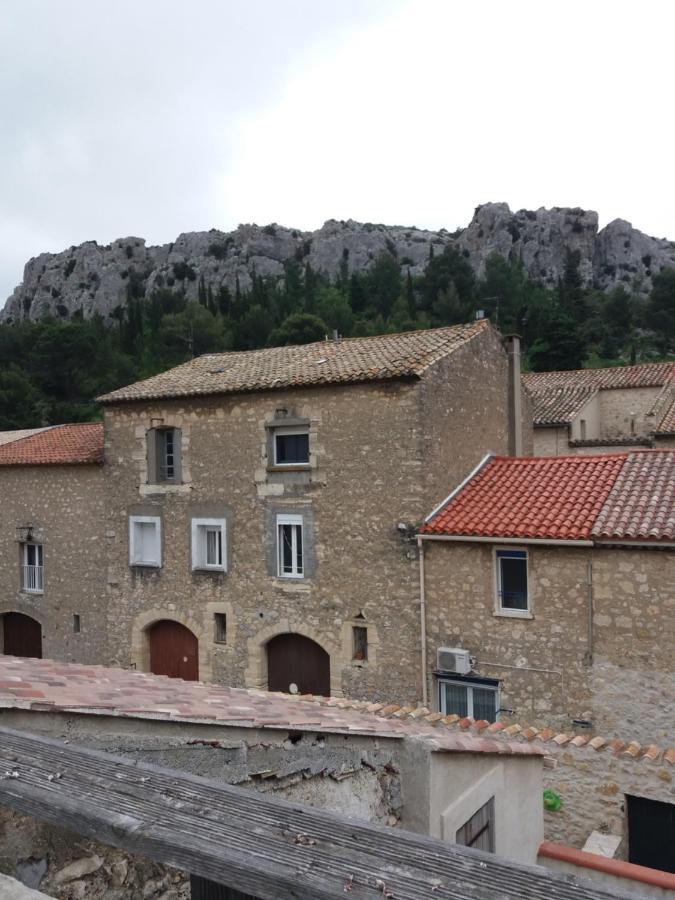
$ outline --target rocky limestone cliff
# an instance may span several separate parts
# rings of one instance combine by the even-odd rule
[[[495,252],[510,260],[521,260],[530,277],[551,287],[563,273],[567,250],[580,251],[580,269],[585,282],[607,290],[621,283],[643,294],[649,292],[652,275],[665,266],[675,266],[675,243],[643,234],[625,220],[615,220],[599,232],[597,213],[579,209],[559,208],[512,212],[506,203],[491,203],[478,207],[468,227],[455,233],[330,220],[315,232],[306,232],[275,225],[242,225],[230,233],[215,230],[181,234],[173,244],[150,247],[139,237],[120,238],[106,247],[91,241],[57,254],[43,253],[25,265],[23,281],[11,295],[0,317],[3,321],[38,320],[48,314],[66,320],[79,311],[87,318],[97,313],[109,319],[126,301],[130,282],[138,294],[148,296],[158,288],[182,289],[190,299],[197,299],[201,279],[215,294],[222,285],[234,292],[237,282],[244,293],[251,285],[251,275],[282,277],[286,260],[293,258],[333,277],[346,265],[350,271],[365,271],[382,252],[392,253],[415,276],[423,273],[432,244],[436,253],[452,243],[467,256],[478,275],[483,274],[487,258]]]

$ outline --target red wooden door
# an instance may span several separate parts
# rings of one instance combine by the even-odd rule
[[[22,657],[42,658],[42,633],[40,623],[28,616],[20,613],[11,612],[5,614],[2,618],[4,637],[3,651],[5,655],[10,655]]]
[[[268,679],[268,690],[273,691],[289,692],[325,696],[330,696],[330,656],[316,642],[297,634],[283,634],[272,639],[267,645]]]
[[[160,620],[149,628],[148,633],[150,652],[150,669],[152,673],[186,680],[195,681],[199,679],[198,662],[198,639],[188,628],[177,622],[170,620]]]

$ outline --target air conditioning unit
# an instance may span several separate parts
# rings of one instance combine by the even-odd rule
[[[437,668],[439,671],[463,675],[470,673],[471,669],[471,664],[469,651],[465,649],[441,647],[437,651]]]

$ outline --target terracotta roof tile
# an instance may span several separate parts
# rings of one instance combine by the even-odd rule
[[[222,394],[305,386],[387,380],[421,376],[429,366],[448,355],[490,327],[487,319],[468,324],[390,335],[319,342],[297,346],[278,347],[252,351],[205,355],[153,377],[109,393],[99,398],[102,403],[109,403],[175,397]]]
[[[675,399],[673,399],[669,406],[666,409],[656,430],[656,434],[669,435],[675,434]]]
[[[451,495],[444,505],[432,514],[421,529],[421,534],[545,540],[645,541],[668,542],[675,540],[675,450],[643,450],[613,454],[562,457],[491,457],[457,493]]]
[[[537,427],[568,424],[581,408],[597,391],[620,388],[664,387],[675,382],[675,362],[667,362],[594,369],[531,373],[523,374],[523,381],[532,398],[534,421]]]
[[[52,426],[0,445],[0,466],[41,465],[70,465],[103,463],[103,442],[104,436],[102,423],[84,423]]]
[[[649,541],[675,541],[675,451],[657,450],[630,453],[626,457],[613,486],[594,524],[591,535],[598,539],[631,539]]]
[[[47,430],[51,425],[39,428],[17,430],[0,432],[0,446],[5,444],[14,442],[41,432]]]
[[[86,714],[197,722],[252,728],[266,728],[361,734],[389,738],[416,737],[431,740],[434,747],[443,751],[480,752],[545,756],[542,744],[548,741],[548,753],[555,752],[553,745],[576,753],[614,751],[630,745],[634,759],[651,763],[658,759],[675,766],[675,748],[643,747],[634,742],[581,735],[569,740],[570,734],[559,734],[552,730],[495,723],[484,729],[484,722],[452,715],[439,718],[435,713],[421,719],[412,715],[419,707],[401,719],[394,714],[402,708],[397,704],[389,704],[374,712],[367,701],[292,695],[184,681],[128,670],[0,656],[0,708],[18,708],[39,711],[51,710]],[[25,692],[42,694],[42,700],[26,696]]]
[[[598,514],[607,498],[626,454],[617,455],[526,458],[492,457],[458,493],[426,522],[422,529],[423,534],[448,534],[468,536],[550,539],[588,540]]]

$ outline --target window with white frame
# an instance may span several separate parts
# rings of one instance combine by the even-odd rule
[[[515,613],[529,613],[528,568],[527,551],[516,549],[497,549],[496,556],[497,608],[499,612]]]
[[[192,570],[201,570],[226,571],[226,523],[225,519],[209,518],[194,518],[192,522]]]
[[[450,715],[454,714],[463,717],[468,716],[477,720],[496,721],[498,706],[498,682],[489,680],[479,681],[462,681],[450,679],[439,679],[438,683],[439,699],[439,711],[445,715]]]
[[[24,591],[39,593],[43,592],[43,548],[42,544],[31,541],[26,541],[22,546],[22,573],[21,584]]]
[[[159,517],[151,516],[130,516],[129,523],[129,563],[133,566],[161,567],[161,521]]]
[[[276,519],[277,523],[277,543],[278,575],[281,577],[304,578],[303,518],[299,515],[278,514]]]
[[[308,427],[297,426],[295,427],[279,427],[274,429],[273,436],[274,466],[309,466],[309,431]]]

